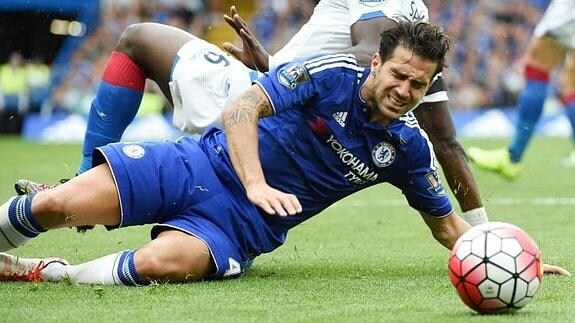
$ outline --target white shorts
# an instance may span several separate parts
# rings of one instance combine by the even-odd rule
[[[243,92],[252,85],[252,81],[258,77],[258,72],[251,70],[233,57],[216,46],[201,39],[195,39],[183,45],[178,52],[172,68],[171,80],[169,84],[174,106],[173,124],[181,130],[192,133],[199,133],[208,126],[221,124],[221,112]]]
[[[575,48],[575,0],[552,0],[535,29],[534,34],[536,37],[549,36],[554,38],[565,46],[571,49]]]

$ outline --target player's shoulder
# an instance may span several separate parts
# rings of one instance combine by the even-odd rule
[[[301,64],[307,69],[310,74],[320,73],[324,71],[335,72],[335,73],[343,71],[356,72],[364,70],[364,68],[359,66],[355,57],[353,54],[326,54],[322,55],[317,55],[306,58]]]
[[[285,64],[278,66],[277,71],[278,80],[283,84],[289,86],[293,86],[304,81],[308,81],[313,79],[338,78],[348,75],[356,75],[362,72],[365,68],[359,66],[353,54],[330,54],[328,55],[318,55],[301,58]]]
[[[415,116],[412,112],[408,112],[408,113],[401,117],[393,123],[392,132],[394,135],[400,139],[400,145],[406,145],[411,150],[422,150],[427,151],[431,144],[428,137],[427,133],[422,129],[417,120]]]

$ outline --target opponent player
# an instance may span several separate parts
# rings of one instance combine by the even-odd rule
[[[91,167],[91,156],[93,148],[120,140],[122,133],[135,116],[138,108],[144,83],[146,77],[155,80],[174,107],[174,122],[180,129],[196,133],[216,121],[224,107],[248,87],[257,74],[222,52],[217,46],[206,47],[204,52],[196,56],[189,54],[201,42],[194,36],[177,29],[157,24],[145,23],[130,26],[123,34],[110,58],[90,112],[83,150],[83,157],[77,173],[82,173]],[[294,58],[323,53],[354,53],[361,65],[369,65],[372,53],[378,50],[378,33],[392,21],[391,17],[402,16],[414,21],[428,21],[427,7],[419,0],[408,1],[394,0],[379,2],[340,0],[322,0],[316,7],[309,21],[271,60],[271,65],[289,61]],[[444,83],[439,75],[416,111],[416,116],[430,137],[450,187],[458,200],[465,219],[472,224],[487,222],[487,215],[481,201],[479,191],[469,168],[462,148],[456,139],[453,123],[449,114]],[[245,41],[251,34],[233,7],[227,20],[240,34]],[[264,64],[259,61],[252,63],[248,60],[251,54],[247,52],[243,53],[236,48],[233,53],[254,70],[268,71],[267,53]],[[27,181],[18,181],[19,192],[35,191],[37,186]],[[252,38],[247,40],[252,44],[258,43]]]
[[[520,96],[518,104],[519,116],[516,125],[514,137],[508,147],[496,150],[485,150],[475,147],[470,147],[468,153],[471,160],[483,169],[490,170],[510,180],[516,179],[521,173],[524,167],[521,161],[524,153],[533,135],[536,125],[542,114],[543,106],[549,90],[550,75],[553,69],[564,63],[561,73],[559,92],[560,97],[573,130],[572,135],[573,142],[575,142],[575,0],[552,0],[534,31],[534,36],[524,56],[526,84]],[[568,158],[568,163],[575,165],[575,149]]]

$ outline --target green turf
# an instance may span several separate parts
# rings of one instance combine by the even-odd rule
[[[69,283],[0,283],[0,322],[105,322],[110,321],[133,322],[244,322],[341,322],[463,322],[571,322],[575,316],[575,278],[547,276],[533,302],[513,315],[487,316],[476,315],[462,303],[448,281],[446,267],[448,251],[434,241],[417,213],[405,206],[400,193],[390,187],[382,186],[361,193],[338,203],[319,216],[293,230],[286,244],[273,253],[259,257],[244,277],[234,280],[177,285],[160,284],[142,288],[76,285]],[[515,223],[530,233],[544,252],[546,262],[559,264],[574,272],[575,248],[575,169],[562,168],[560,161],[570,149],[568,139],[538,139],[528,152],[526,173],[517,182],[509,183],[491,174],[475,170],[491,219]],[[80,147],[76,145],[43,145],[24,143],[16,138],[0,137],[0,201],[13,195],[12,186],[14,179],[25,177],[46,181],[54,181],[74,174]],[[123,249],[136,247],[147,241],[150,227],[137,227],[108,232],[99,228],[80,236],[72,228],[48,232],[12,253],[22,256],[62,256],[75,263],[85,261]],[[468,146],[500,147],[504,141],[463,141]]]

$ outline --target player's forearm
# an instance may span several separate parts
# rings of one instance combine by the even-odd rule
[[[428,134],[429,138],[433,145],[436,156],[441,166],[449,186],[457,199],[462,211],[468,211],[482,207],[482,204],[478,188],[468,163],[465,153],[459,142],[457,141],[455,128],[449,112],[449,108],[446,101],[430,102],[421,104],[414,112],[420,124]]]
[[[458,238],[470,228],[470,225],[453,211],[448,216],[438,219],[421,212],[420,213],[431,231],[434,239],[448,249],[452,249]]]
[[[457,200],[463,212],[483,207],[478,187],[472,174],[466,157],[462,148],[458,142],[439,146],[435,148],[436,155],[440,163],[449,186]]]
[[[240,180],[246,189],[251,185],[258,183],[265,182],[265,180],[258,154],[258,145],[257,134],[253,131],[244,127],[226,127],[229,154],[234,168]]]
[[[257,124],[260,117],[260,111],[259,107],[262,103],[262,97],[253,90],[249,90],[240,97],[237,101],[224,111],[222,118],[226,134],[228,146],[228,150],[234,169],[245,188],[255,183],[264,182],[265,180],[258,153],[258,147]]]

